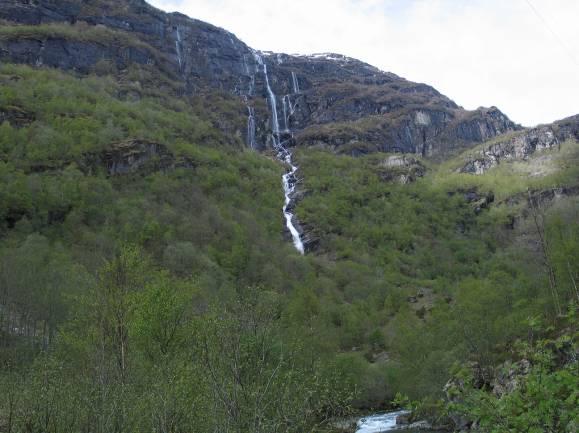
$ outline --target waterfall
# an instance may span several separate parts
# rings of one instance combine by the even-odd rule
[[[293,223],[294,217],[293,213],[290,211],[290,207],[297,183],[296,173],[299,167],[293,165],[291,152],[284,146],[285,142],[280,139],[280,131],[277,110],[277,104],[276,97],[270,85],[267,69],[267,65],[259,54],[255,52],[255,57],[258,65],[262,66],[262,70],[264,75],[272,119],[272,136],[274,148],[277,153],[277,158],[289,165],[292,168],[282,176],[282,182],[285,198],[282,210],[286,221],[286,226],[292,237],[294,246],[303,256],[305,249],[300,234]],[[287,119],[284,114],[285,119],[287,128]]]
[[[357,426],[356,433],[383,433],[393,431],[398,431],[401,429],[396,429],[396,421],[398,416],[408,414],[408,411],[396,411],[398,412],[393,412],[368,416],[361,419],[357,422]]]
[[[283,108],[284,124],[284,131],[288,132],[290,131],[289,124],[289,117],[293,115],[295,112],[295,107],[292,103],[290,95],[285,95],[282,99]]]
[[[289,117],[293,115],[295,112],[295,105],[293,105],[291,99],[291,95],[285,95],[282,99],[283,106],[284,124],[285,128],[284,130],[288,132],[290,131],[289,124]]]
[[[296,73],[293,70],[291,74],[292,75],[293,89],[294,93],[300,93],[299,82],[298,82]]]
[[[282,180],[285,194],[285,200],[283,208],[283,213],[286,220],[286,225],[291,234],[295,248],[303,255],[305,252],[304,246],[299,233],[292,222],[293,218],[293,214],[288,209],[291,202],[291,197],[295,191],[297,181],[295,174],[299,167],[293,165],[291,161],[291,155],[288,151],[286,162],[290,165],[291,169],[289,172],[282,176]]]
[[[267,92],[268,92],[268,99],[270,104],[270,108],[272,117],[272,125],[274,144],[279,147],[280,146],[279,133],[279,124],[277,110],[277,104],[276,97],[271,88],[269,81],[267,69],[267,65],[263,62],[263,72],[265,76]]]
[[[248,55],[244,54],[243,56],[243,60],[244,70],[247,77],[249,77],[248,90],[247,96],[253,96],[255,89],[255,74],[251,72],[250,71],[246,56]]]
[[[179,27],[178,25],[176,28],[176,36],[175,45],[179,66],[180,71],[182,70],[182,66],[183,60],[182,62],[181,44],[182,42]]]
[[[254,108],[249,105],[248,101],[248,97],[253,96],[255,88],[255,74],[250,71],[246,56],[248,56],[245,53],[243,56],[243,62],[245,74],[249,77],[249,79],[247,95],[244,97],[248,111],[247,130],[247,145],[252,149],[256,149],[255,135],[256,137],[256,128],[255,115]]]
[[[247,107],[248,109],[247,135],[247,143],[250,148],[254,150],[256,146],[255,143],[256,128],[254,108],[248,105]]]
[[[282,98],[283,111],[284,123],[284,131],[289,131],[288,122],[288,118],[287,95]]]

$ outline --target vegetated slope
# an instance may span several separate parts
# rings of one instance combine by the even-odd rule
[[[320,429],[329,418],[355,409],[384,408],[398,391],[415,398],[440,396],[454,362],[476,361],[481,366],[493,366],[510,356],[510,342],[529,333],[528,317],[541,316],[547,324],[559,326],[558,314],[574,296],[578,272],[577,163],[576,121],[570,118],[554,128],[557,145],[531,147],[524,160],[508,157],[478,176],[460,171],[494,143],[512,143],[510,134],[440,164],[416,155],[352,152],[327,138],[299,146],[294,154],[302,177],[298,214],[317,239],[316,251],[302,258],[283,237],[281,167],[266,154],[249,151],[244,144],[247,109],[234,91],[241,77],[201,83],[211,75],[179,75],[174,55],[165,70],[152,62],[101,63],[84,70],[57,64],[66,72],[42,66],[4,65],[0,68],[0,233],[0,312],[1,376],[0,427],[5,430],[60,431],[301,431]],[[319,100],[288,119],[298,142],[315,128],[371,120],[371,101],[390,102],[391,85],[414,86],[358,62],[331,55],[310,58],[264,55],[276,94],[292,93],[291,105]],[[90,10],[91,3],[60,2],[32,5],[11,2],[0,11],[26,10],[43,20],[78,21],[79,13],[65,19],[56,13],[53,5],[109,21],[113,18]],[[462,114],[451,102],[426,86],[415,97],[420,111],[400,104],[401,116],[425,124],[428,103]],[[110,3],[110,15],[120,14],[135,28],[148,15],[167,17],[139,2],[127,2],[129,9]],[[270,133],[265,100],[245,94],[262,116],[262,146]],[[227,53],[220,42],[202,55],[211,60]],[[156,36],[138,36],[140,41],[166,54]],[[80,41],[85,24],[65,25]],[[171,22],[161,21],[169,49]],[[256,95],[264,79],[255,66]],[[215,28],[209,33],[220,41],[228,34]],[[346,93],[368,97],[358,106]],[[44,31],[43,27],[17,28],[17,32]],[[292,71],[296,73],[299,89],[293,89]],[[31,40],[20,33],[12,42]],[[324,82],[333,89],[318,93]],[[461,144],[448,139],[448,149]],[[195,86],[204,92],[190,96]]]

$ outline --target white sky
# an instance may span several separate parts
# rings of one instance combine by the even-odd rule
[[[334,52],[354,57],[413,81],[430,84],[467,109],[496,105],[513,120],[527,126],[549,122],[579,113],[579,0],[149,0],[154,6],[167,11],[177,11],[229,30],[253,48],[278,52],[307,54],[319,52]]]

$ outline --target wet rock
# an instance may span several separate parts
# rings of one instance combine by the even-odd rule
[[[399,425],[407,425],[411,423],[412,415],[411,413],[406,413],[404,414],[398,415],[396,418],[396,424]]]
[[[433,429],[432,425],[429,422],[425,420],[421,420],[421,421],[414,422],[407,425],[401,425],[396,427],[395,430],[410,431],[428,431]]]

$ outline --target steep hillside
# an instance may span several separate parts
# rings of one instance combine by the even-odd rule
[[[575,409],[570,392],[577,379],[576,304],[579,300],[579,116],[531,129],[521,129],[495,108],[466,111],[433,89],[336,54],[297,56],[254,51],[225,30],[176,14],[166,14],[139,0],[74,0],[0,1],[0,364],[0,432],[151,432],[296,433],[333,431],[335,418],[391,408],[394,402],[421,400],[420,410],[450,428],[486,425],[516,413],[507,425],[522,425],[520,399],[545,410],[530,420],[551,418],[570,432]],[[517,372],[529,362],[528,389],[508,389],[509,398],[497,402],[485,394],[504,384],[504,368],[515,357]],[[529,340],[527,349],[513,353],[516,340]],[[564,343],[565,362],[545,358],[560,355]],[[484,401],[494,402],[501,411],[488,410]],[[443,412],[443,397],[455,405]],[[295,249],[304,242],[305,255]]]

